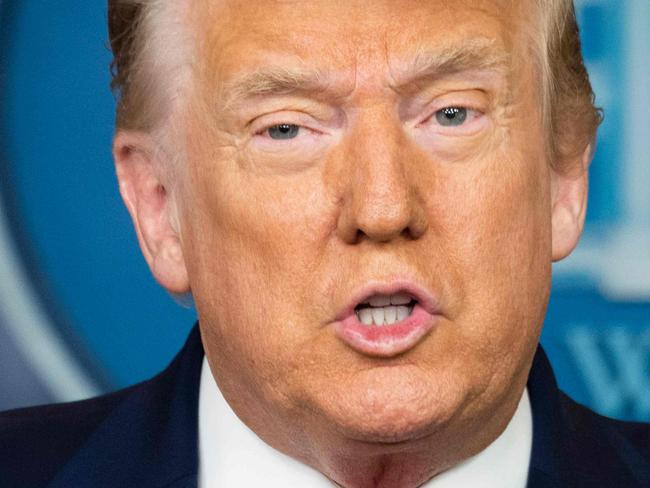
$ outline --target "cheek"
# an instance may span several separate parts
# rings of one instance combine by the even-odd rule
[[[465,178],[450,178],[444,194],[447,201],[462,202],[456,209],[451,211],[442,231],[448,244],[447,253],[452,259],[454,286],[460,292],[452,298],[452,313],[458,320],[461,340],[498,355],[517,346],[530,347],[541,325],[549,291],[550,273],[550,210],[547,193],[548,181],[544,163],[534,152],[522,151],[494,160],[475,173],[468,172]]]
[[[265,291],[286,293],[291,290],[299,291],[300,287],[291,286],[292,283],[302,283],[304,287],[309,285],[309,280],[305,281],[318,264],[331,225],[327,203],[314,175],[304,173],[298,176],[268,177],[257,177],[237,170],[233,174],[222,177],[217,189],[205,189],[213,195],[203,204],[213,210],[215,231],[213,238],[229,259],[229,263],[215,263],[226,267],[222,271],[234,276],[239,275],[255,277],[257,290],[264,285]],[[285,296],[279,303],[293,301],[293,296]],[[205,259],[212,260],[208,251]]]
[[[190,275],[200,317],[221,337],[220,343],[229,343],[259,363],[269,362],[267,371],[271,374],[279,355],[288,354],[296,345],[307,343],[317,332],[313,290],[318,288],[318,269],[332,226],[328,201],[322,190],[316,170],[293,175],[257,175],[241,168],[232,150],[228,150],[211,162],[204,163],[194,171],[194,203],[187,216],[191,223],[190,235],[192,255],[187,257],[193,268]],[[223,324],[237,324],[237,331],[225,329]]]

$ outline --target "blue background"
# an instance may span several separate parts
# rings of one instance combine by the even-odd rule
[[[1,61],[0,95],[1,191],[16,247],[54,328],[87,374],[104,390],[119,388],[149,377],[161,369],[177,351],[195,319],[195,311],[179,307],[153,280],[141,256],[130,219],[119,197],[110,151],[114,119],[114,101],[108,87],[111,55],[107,46],[105,2],[96,0],[25,0],[0,3],[0,37]],[[587,247],[595,250],[576,265],[557,272],[543,338],[562,387],[577,399],[611,416],[650,420],[650,291],[640,285],[641,294],[611,296],[603,292],[602,282],[592,270],[609,257],[600,243],[628,225],[622,196],[626,190],[622,176],[626,106],[620,102],[629,86],[626,76],[628,63],[648,60],[647,54],[631,53],[627,41],[627,14],[616,1],[581,2],[577,4],[583,39],[584,54],[597,92],[597,103],[605,108],[606,118],[600,133],[598,152],[592,167],[590,206],[585,237]],[[31,375],[28,365],[23,373],[0,374],[0,408],[57,399],[56,394],[12,395],[18,374]],[[5,352],[5,373],[9,371],[7,363],[12,354]],[[650,257],[649,253],[639,251],[639,259]],[[3,332],[0,312],[0,345]]]

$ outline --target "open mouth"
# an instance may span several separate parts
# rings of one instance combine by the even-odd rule
[[[369,326],[386,326],[395,324],[404,320],[411,316],[416,305],[417,301],[410,295],[403,293],[388,295],[375,295],[356,306],[354,310],[358,320],[364,325]]]
[[[356,293],[350,304],[341,311],[334,325],[334,330],[337,337],[355,351],[368,356],[385,358],[404,353],[413,348],[427,336],[437,322],[441,314],[436,299],[427,289],[410,281],[394,279],[391,283],[370,283]]]

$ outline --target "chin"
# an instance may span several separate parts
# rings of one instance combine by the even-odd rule
[[[344,437],[354,441],[382,445],[414,442],[443,430],[462,408],[465,399],[462,390],[445,391],[444,386],[449,386],[448,382],[433,382],[417,368],[406,367],[402,368],[376,368],[358,373],[351,381],[341,384],[327,396],[322,412],[338,433]]]
[[[385,447],[407,445],[428,437],[434,434],[441,429],[441,425],[433,419],[421,416],[417,418],[403,418],[396,422],[390,420],[381,424],[375,423],[367,423],[359,422],[354,425],[345,425],[340,432],[346,439],[357,442]]]

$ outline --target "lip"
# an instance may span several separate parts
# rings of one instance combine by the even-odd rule
[[[432,330],[440,315],[437,303],[433,296],[425,289],[410,281],[404,280],[395,280],[388,283],[373,282],[368,284],[353,295],[353,299],[336,318],[334,329],[336,336],[347,345],[356,351],[369,356],[380,357],[392,357],[403,353],[415,347]],[[411,295],[417,302],[410,316],[392,325],[376,326],[368,326],[360,323],[354,309],[358,304],[367,301],[372,295],[392,295],[398,293],[405,293]]]

